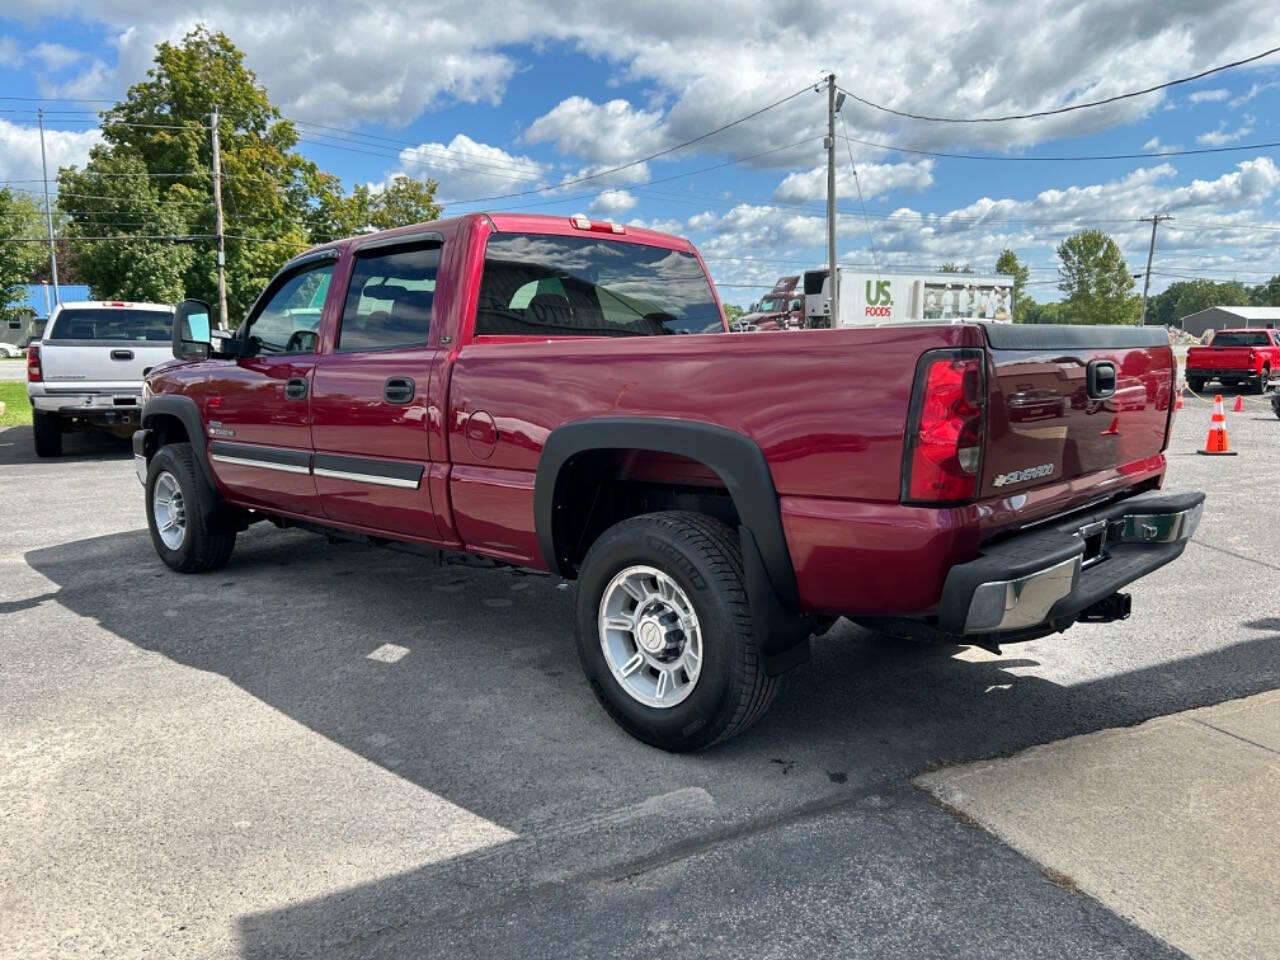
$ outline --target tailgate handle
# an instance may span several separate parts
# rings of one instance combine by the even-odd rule
[[[134,354],[132,350],[124,349],[113,349],[110,353],[110,359],[124,361],[131,360],[134,358]]]
[[[308,388],[308,384],[306,378],[296,377],[288,379],[285,385],[285,397],[289,400],[300,400],[306,397]]]
[[[1089,363],[1087,367],[1087,393],[1090,398],[1100,399],[1113,395],[1116,389],[1116,367],[1111,361],[1095,361]]]

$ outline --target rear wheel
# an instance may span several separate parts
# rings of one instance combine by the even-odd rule
[[[218,569],[226,564],[234,547],[237,531],[216,524],[215,504],[208,502],[210,493],[197,474],[192,449],[188,442],[166,445],[156,453],[149,464],[146,491],[146,505],[148,524],[155,551],[169,567],[179,572],[192,573]]]
[[[1206,384],[1205,380],[1197,378],[1187,378],[1187,385],[1189,389],[1196,393],[1202,393]]]
[[[1259,394],[1266,392],[1270,379],[1270,367],[1265,365],[1259,378],[1253,386],[1253,392]]]
[[[62,425],[58,414],[33,411],[33,435],[35,451],[38,457],[55,457],[62,455]]]
[[[590,549],[582,567],[577,593],[577,645],[582,666],[600,702],[619,725],[641,741],[674,752],[694,751],[741,732],[762,715],[775,696],[781,680],[765,675],[746,595],[738,536],[729,526],[698,513],[664,512],[627,519],[606,530]]]

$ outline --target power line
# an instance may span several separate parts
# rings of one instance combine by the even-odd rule
[[[874,240],[870,219],[867,214],[856,166],[847,135],[847,127],[842,113],[837,110],[841,125],[841,129],[846,133],[845,140],[852,172],[863,217],[869,241],[869,248],[878,275],[879,269]],[[834,210],[834,203],[831,208]],[[836,283],[833,278],[832,283]]]
[[[116,101],[109,98],[87,98],[65,97],[43,97],[13,96],[5,95],[0,97],[0,100],[9,101],[32,102],[69,102],[92,103],[115,103]]]
[[[941,117],[902,111],[872,102],[846,89],[841,88],[846,95],[864,105],[883,112],[910,119],[933,122],[962,124],[973,123],[988,123],[1041,118],[1105,105],[1145,95],[1200,79],[1213,74],[1245,65],[1264,58],[1280,51],[1280,47],[1274,47],[1252,56],[1208,69],[1192,75],[1176,79],[1142,89],[1097,100],[1048,110],[1002,116],[969,118]]]
[[[1105,161],[1139,159],[1161,159],[1167,157],[1210,154],[1266,149],[1280,147],[1280,141],[1247,144],[1234,146],[1173,150],[1151,153],[1129,153],[1094,155],[1035,156],[1020,156],[958,153],[925,150],[855,138],[847,137],[849,141],[884,150],[947,159],[1013,162],[1046,162]]]
[[[558,184],[511,193],[476,198],[447,201],[456,204],[471,204],[518,197],[560,189],[599,179],[671,154],[745,122],[811,91],[813,87],[806,86],[763,107],[697,136],[639,158],[577,178],[563,181]]]

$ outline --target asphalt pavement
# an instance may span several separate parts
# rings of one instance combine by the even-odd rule
[[[1176,423],[1167,490],[1208,490],[1206,519],[1181,560],[1133,586],[1133,618],[1007,648],[1003,654],[904,644],[841,622],[791,675],[767,717],[743,736],[701,755],[671,756],[634,742],[610,723],[591,697],[572,648],[571,587],[550,577],[449,565],[259,525],[242,535],[227,569],[184,578],[163,568],[150,544],[127,446],[74,437],[60,460],[35,459],[26,427],[0,434],[0,957],[873,957],[1168,957],[1182,954],[1071,880],[945,806],[914,781],[931,771],[1280,688],[1280,560],[1275,549],[1275,469],[1280,423],[1258,399],[1228,421],[1236,458],[1201,458],[1209,408],[1191,399]]]

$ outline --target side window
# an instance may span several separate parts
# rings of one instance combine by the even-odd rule
[[[274,291],[259,311],[249,322],[248,341],[256,346],[259,353],[271,355],[313,353],[316,348],[323,304],[335,265],[331,261],[291,275]]]
[[[363,256],[357,254],[345,302],[337,347],[342,352],[383,350],[426,346],[434,307],[434,296],[442,249],[440,242],[418,243],[412,246],[378,250]]]

